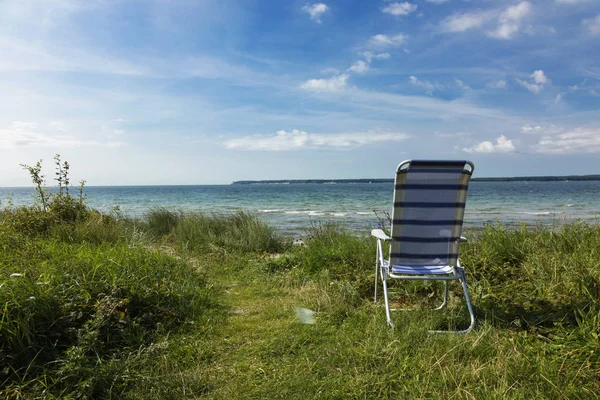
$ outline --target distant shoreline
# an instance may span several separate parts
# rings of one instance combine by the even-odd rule
[[[394,179],[293,179],[291,180],[244,180],[232,182],[232,185],[272,184],[354,184],[377,183],[393,183]],[[600,175],[571,175],[569,176],[535,176],[513,177],[492,177],[474,178],[470,181],[479,182],[512,182],[516,181],[531,182],[560,181],[600,181]]]

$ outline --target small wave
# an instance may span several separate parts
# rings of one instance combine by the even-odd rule
[[[285,214],[290,214],[297,215],[302,214],[312,216],[320,216],[327,215],[323,212],[320,212],[311,210],[301,211],[295,210],[293,211],[285,211]]]
[[[347,215],[347,213],[341,212],[335,212],[331,215],[338,217],[343,217]]]
[[[372,212],[356,212],[357,215],[371,215],[374,213]]]
[[[533,215],[552,215],[556,213],[551,212],[520,212],[520,214]]]
[[[263,210],[258,210],[259,212],[266,213],[278,213],[284,211],[280,209],[265,209]]]
[[[571,207],[575,205],[571,203],[570,203],[565,205],[567,206],[565,207]]]

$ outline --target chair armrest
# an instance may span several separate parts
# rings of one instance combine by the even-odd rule
[[[370,234],[380,240],[389,241],[393,240],[392,239],[391,237],[387,236],[385,232],[381,229],[373,229]]]

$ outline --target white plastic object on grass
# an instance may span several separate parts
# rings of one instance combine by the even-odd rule
[[[296,314],[301,323],[306,324],[315,324],[316,321],[314,316],[315,312],[312,310],[305,308],[301,307],[297,307],[295,308]]]

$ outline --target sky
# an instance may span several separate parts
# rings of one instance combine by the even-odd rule
[[[52,184],[54,154],[70,162],[72,183],[84,178],[89,185],[227,184],[235,180],[294,179],[393,178],[396,166],[405,159],[466,159],[475,162],[475,177],[506,176],[600,174],[600,0],[416,0],[404,1],[324,0],[320,2],[277,0],[0,0],[0,186],[28,186],[31,180],[20,164],[34,164],[42,158],[48,184]]]

